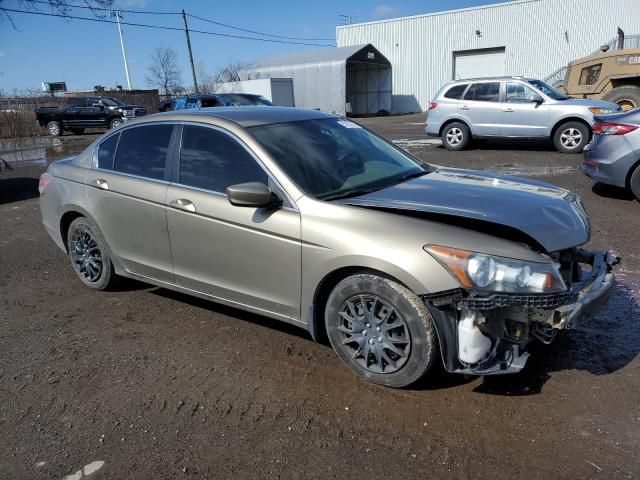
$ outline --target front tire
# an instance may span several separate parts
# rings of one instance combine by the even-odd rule
[[[447,150],[454,151],[459,151],[465,149],[468,145],[471,139],[471,133],[468,127],[464,123],[458,122],[454,122],[445,126],[442,132],[441,137],[443,145]]]
[[[630,85],[617,87],[615,88],[604,96],[603,100],[618,104],[624,112],[640,107],[640,87]]]
[[[399,388],[412,384],[422,377],[430,368],[437,354],[435,329],[432,318],[423,302],[412,292],[395,281],[372,274],[357,274],[342,280],[331,292],[325,308],[325,324],[328,337],[334,350],[343,363],[359,376],[373,383]]]
[[[106,243],[95,225],[85,217],[79,217],[72,221],[67,232],[67,245],[68,255],[74,270],[84,285],[95,290],[104,290],[113,286],[117,279],[113,266],[106,248]]]
[[[57,137],[62,135],[63,133],[63,129],[61,123],[57,121],[51,121],[47,123],[46,128],[48,132],[51,136]]]
[[[555,131],[553,139],[556,148],[560,153],[577,154],[581,152],[590,140],[590,130],[588,126],[580,122],[572,121],[561,124]]]
[[[109,128],[112,129],[117,127],[123,123],[122,119],[117,117],[111,120],[109,124]]]

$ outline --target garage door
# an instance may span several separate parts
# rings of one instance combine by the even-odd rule
[[[503,76],[505,73],[505,48],[492,49],[470,50],[466,51],[454,52],[454,80],[459,79],[473,78],[495,76]]]

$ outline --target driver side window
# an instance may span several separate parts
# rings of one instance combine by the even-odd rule
[[[179,180],[180,184],[225,194],[227,186],[248,182],[258,182],[269,185],[268,175],[244,146],[226,133],[211,128],[189,125],[185,125],[183,129],[180,157]]]
[[[520,83],[508,82],[506,88],[506,101],[509,103],[528,103],[532,102],[534,98],[537,94],[530,88]]]

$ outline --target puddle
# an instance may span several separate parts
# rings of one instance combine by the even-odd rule
[[[392,140],[393,143],[402,148],[406,149],[419,148],[423,148],[431,146],[438,146],[442,144],[442,140],[435,138],[428,138],[426,139],[398,139]]]
[[[44,165],[49,162],[70,156],[78,154],[88,145],[94,140],[95,136],[87,136],[86,138],[70,140],[65,141],[64,139],[48,137],[34,137],[15,139],[6,139],[0,140],[0,171],[7,169],[11,170],[15,168],[31,166]]]
[[[481,170],[510,174],[508,175],[533,177],[538,176],[550,176],[572,174],[579,170],[577,167],[569,166],[528,166],[510,163],[511,164],[498,164],[483,168]]]

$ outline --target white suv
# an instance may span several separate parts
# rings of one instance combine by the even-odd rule
[[[602,101],[570,98],[542,81],[520,77],[498,77],[461,80],[447,83],[436,95],[433,101],[429,104],[425,131],[428,135],[441,137],[445,148],[449,150],[463,150],[473,138],[529,138],[552,139],[557,149],[564,153],[580,153],[590,140],[594,114],[604,114],[620,112],[620,107],[616,104]]]

